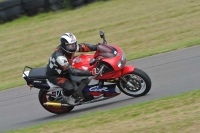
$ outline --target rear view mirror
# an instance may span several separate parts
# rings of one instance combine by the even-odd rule
[[[103,38],[104,38],[104,34],[101,30],[100,32],[100,37]]]
[[[107,44],[107,42],[105,38],[104,32],[102,31],[100,31],[100,37],[103,38],[103,43],[106,44]]]

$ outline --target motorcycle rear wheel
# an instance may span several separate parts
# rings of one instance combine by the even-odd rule
[[[40,104],[44,107],[42,108],[44,108],[48,111],[52,113],[59,114],[67,113],[71,111],[74,107],[75,106],[61,107],[61,108],[50,106],[46,106],[43,104],[47,102],[48,100],[49,102],[50,97],[49,99],[49,94],[50,96],[52,92],[46,91],[41,89],[39,92],[38,96]]]
[[[117,85],[120,90],[125,94],[130,96],[137,97],[145,95],[150,91],[151,87],[151,80],[149,76],[143,71],[137,68],[135,68],[133,72],[129,74],[124,75],[122,78],[123,78],[127,81],[131,83],[134,87],[129,87],[126,82],[121,79],[118,81]]]

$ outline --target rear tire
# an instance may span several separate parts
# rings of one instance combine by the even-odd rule
[[[50,106],[45,106],[44,103],[47,103],[45,102],[50,101],[49,98],[50,100],[49,95],[53,94],[51,93],[53,92],[46,91],[41,89],[39,92],[38,97],[41,105],[48,111],[52,113],[59,114],[67,113],[71,111],[74,107],[75,106],[71,106],[58,108]]]
[[[147,74],[143,71],[137,68],[135,68],[133,72],[129,74],[124,75],[123,78],[127,81],[128,81],[133,85],[135,86],[133,87],[129,87],[126,82],[121,79],[119,80],[117,85],[120,90],[125,94],[130,96],[137,97],[145,95],[150,91],[151,87],[151,80]]]

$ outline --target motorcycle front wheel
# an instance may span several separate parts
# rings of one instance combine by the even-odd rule
[[[52,98],[49,97],[52,97],[54,95],[53,92],[46,91],[41,89],[39,92],[38,96],[40,104],[44,107],[42,108],[44,108],[48,111],[52,113],[59,114],[67,113],[71,111],[74,107],[74,106],[63,107],[57,108],[59,107],[47,106],[46,106],[43,104],[49,101],[51,101]]]
[[[137,97],[145,95],[150,91],[151,87],[151,80],[149,76],[143,71],[137,68],[135,68],[133,72],[125,75],[121,78],[120,79],[117,84],[118,88],[125,94],[130,96]],[[127,82],[131,83],[132,85],[133,86],[128,85]],[[123,81],[122,79],[123,77]]]

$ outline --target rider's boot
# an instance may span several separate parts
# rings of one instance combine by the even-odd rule
[[[83,102],[83,97],[82,99],[75,91],[71,94],[73,95],[67,96],[65,96],[66,101],[63,101],[62,104],[63,102],[66,103],[66,102],[70,105],[72,105],[72,106],[81,104],[82,100]]]

